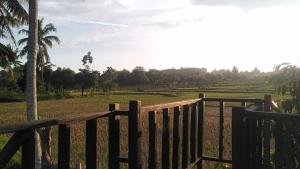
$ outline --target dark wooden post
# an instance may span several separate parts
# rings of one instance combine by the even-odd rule
[[[169,110],[170,109],[166,108],[164,109],[163,110],[163,125],[162,142],[162,169],[169,169],[170,165],[170,161],[169,154],[170,147],[169,142],[170,142],[169,131]]]
[[[191,110],[191,126],[190,133],[191,131],[190,136],[190,152],[191,162],[194,162],[196,159],[196,118],[197,104],[193,104]]]
[[[150,111],[149,114],[149,119],[148,117],[149,123],[149,160],[148,158],[149,164],[149,169],[156,169],[156,111]]]
[[[118,158],[120,154],[120,120],[119,122],[120,117],[115,115],[116,114],[111,114],[109,117],[109,168],[112,169],[118,169],[120,168],[120,164],[118,160]],[[113,104],[109,104],[109,111],[119,110],[119,104],[115,103]]]
[[[31,134],[30,135],[23,143],[22,148],[22,169],[35,169],[35,138],[34,140],[35,134],[38,134],[33,130],[31,131],[27,131]],[[18,138],[21,139],[23,138]]]
[[[129,125],[128,123],[129,129],[128,127],[129,132],[128,136],[129,150],[129,169],[140,169],[142,168],[141,157],[141,133],[142,135],[141,128],[141,122],[140,118],[141,112],[141,101],[130,101],[129,104],[129,115],[128,119]]]
[[[183,127],[182,150],[182,168],[187,168],[188,164],[188,159],[189,153],[188,149],[189,137],[189,105],[184,105],[183,108],[183,124],[182,128]]]
[[[59,124],[59,128],[58,145],[58,169],[70,169],[70,126],[66,124],[61,124],[60,126]]]
[[[179,131],[179,121],[180,111],[180,107],[178,106],[176,107],[174,107],[174,111],[173,128],[173,149],[172,164],[172,168],[174,169],[178,169],[179,167],[179,144],[180,140]]]
[[[199,97],[201,99],[198,103],[198,116],[197,114],[198,120],[198,126],[197,135],[198,139],[197,140],[197,157],[202,159],[198,162],[197,169],[202,169],[202,164],[203,148],[204,130],[204,119],[205,103],[203,99],[205,98],[205,94],[200,92]]]
[[[263,168],[265,169],[269,169],[271,168],[270,157],[270,147],[271,133],[270,128],[271,124],[270,120],[264,120],[263,129],[263,138],[264,136],[263,145],[263,151],[264,149],[263,158]],[[271,95],[265,95],[264,98],[264,111],[266,112],[270,112],[271,110],[271,106],[272,100]]]
[[[97,169],[97,119],[92,119],[87,121],[86,122],[86,159],[86,168],[89,169]]]
[[[223,143],[224,137],[224,103],[225,102],[221,101],[219,107],[219,113],[220,111],[219,118],[219,159],[223,159],[223,153],[224,147]]]
[[[232,110],[232,169],[242,169],[243,167],[243,160],[242,156],[243,150],[246,147],[242,147],[242,138],[243,140],[241,133],[242,135],[243,121],[242,114],[244,113],[245,109],[246,108],[238,107],[233,107]]]

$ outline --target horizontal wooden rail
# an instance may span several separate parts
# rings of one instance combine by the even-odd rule
[[[107,117],[111,114],[115,113],[115,111],[110,111],[106,112],[92,113],[82,114],[72,115],[61,118],[54,118],[43,120],[38,120],[26,122],[15,124],[4,125],[0,125],[0,134],[11,133],[20,131],[24,130],[33,129],[37,129],[39,128],[53,126],[63,124],[67,124],[75,122],[87,121],[88,120],[100,118]],[[120,111],[117,112],[120,113]]]
[[[204,160],[216,162],[226,163],[230,163],[228,164],[232,163],[232,160],[222,159],[220,159],[215,157],[211,157],[203,156],[202,159]]]
[[[254,98],[203,98],[204,101],[219,102],[254,102],[252,103],[258,102],[262,102],[265,100]]]
[[[27,122],[17,124],[1,125],[0,126],[0,134],[11,133],[20,131],[25,130],[33,129],[37,128],[46,127],[50,126],[57,125],[57,120],[55,119],[48,119],[46,120],[39,120]]]
[[[175,102],[163,104],[152,105],[148,106],[142,107],[142,111],[144,112],[155,111],[161,110],[167,108],[173,108],[177,106],[190,105],[195,103],[201,100],[202,99],[190,99],[192,100],[188,100]]]

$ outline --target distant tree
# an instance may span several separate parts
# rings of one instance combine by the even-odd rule
[[[146,75],[148,78],[150,83],[157,84],[160,82],[163,76],[161,72],[158,70],[154,69],[150,69],[146,74]]]
[[[111,67],[107,67],[107,70],[103,72],[100,78],[100,83],[102,87],[103,91],[109,91],[116,87],[116,82],[114,81],[116,81],[118,76],[118,72],[114,69]]]
[[[275,67],[274,70],[275,70],[270,80],[272,83],[276,85],[276,89],[277,93],[281,95],[285,95],[289,94],[291,97],[291,99],[287,99],[283,101],[282,102],[282,108],[287,112],[296,112],[300,113],[300,68],[294,65],[284,63]]]
[[[80,72],[75,75],[75,78],[78,85],[80,86],[81,90],[81,96],[85,95],[84,94],[84,90],[90,88],[94,87],[96,86],[99,79],[100,73],[97,71],[91,71],[90,69],[90,65],[91,65],[93,61],[93,56],[92,58],[91,53],[90,51],[86,54],[88,55],[84,55],[82,60],[81,60],[83,64],[84,68],[85,69],[79,69]]]
[[[120,85],[121,86],[125,86],[130,85],[130,71],[129,71],[125,69],[122,70],[117,72],[117,78],[115,79],[116,83]]]
[[[59,90],[70,89],[74,88],[75,86],[75,72],[68,68],[57,68],[52,74],[51,83],[54,88]]]
[[[86,56],[85,54],[82,60],[83,66],[85,66],[85,69],[88,70],[89,70],[91,65],[93,61],[93,57],[91,56],[91,52],[89,51]]]
[[[148,77],[147,77],[145,68],[140,66],[136,66],[138,67],[135,67],[131,73],[131,82],[136,85],[144,85],[148,83],[149,81]]]

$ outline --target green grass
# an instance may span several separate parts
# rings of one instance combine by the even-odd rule
[[[106,111],[109,103],[119,103],[122,109],[128,109],[128,104],[129,100],[141,100],[143,105],[149,105],[196,98],[198,97],[199,92],[183,92],[167,95],[154,94],[124,93],[119,92],[111,95],[98,95],[86,97],[79,97],[67,99],[40,101],[38,103],[38,113],[42,119],[53,117],[59,117],[71,114],[75,114]],[[71,124],[71,165],[74,166],[81,160],[84,164],[85,156],[84,148],[85,146],[85,123],[83,122]],[[0,124],[9,124],[21,122],[26,120],[26,106],[24,102],[20,102],[16,103],[0,103]],[[218,122],[218,118],[214,117],[208,117],[205,122],[205,150],[206,154],[214,156],[217,154]],[[108,145],[107,132],[107,119],[100,119],[98,122],[98,154],[102,156],[98,160],[99,168],[107,168],[107,149]],[[206,93],[206,97],[235,98],[263,98],[265,93],[210,93]],[[231,118],[225,118],[225,129],[226,133],[225,138],[225,148],[226,146],[225,156],[229,158],[231,153],[230,147],[231,143]],[[128,150],[127,145],[127,126],[126,119],[122,118],[121,121],[121,149],[124,154]],[[57,161],[57,128],[55,127],[52,133],[53,140],[52,143],[52,149],[55,164]],[[142,116],[143,122],[143,133],[142,140],[144,146],[148,144],[147,130],[148,126],[147,121],[147,116]],[[158,125],[158,140],[158,151],[160,151],[161,141],[162,125]],[[207,115],[218,115],[218,108],[208,108],[206,114]],[[8,139],[10,135],[1,135],[0,140],[0,147],[3,147],[5,143]],[[147,150],[147,146],[145,146],[143,157],[144,159],[144,166],[146,166]],[[206,164],[207,168],[214,168],[219,164],[208,163],[210,164]],[[17,154],[14,158],[14,163],[20,161],[20,154]],[[157,120],[158,124],[162,123],[161,115],[158,115]],[[274,96],[274,100],[282,99],[282,97]],[[227,109],[227,115],[230,116],[230,109]],[[160,158],[160,153],[158,153],[158,158]],[[172,129],[172,122],[170,126]],[[172,116],[170,120],[172,121]]]

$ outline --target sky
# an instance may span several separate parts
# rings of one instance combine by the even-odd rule
[[[68,67],[76,71],[82,67],[81,59],[90,50],[94,60],[91,68],[102,71],[109,66],[119,70],[124,68],[130,70],[137,66],[142,66],[148,69],[152,68],[159,69],[187,67],[204,67],[209,70],[218,69],[230,69],[235,65],[241,70],[252,70],[256,67],[264,71],[272,71],[274,66],[284,62],[300,65],[300,0],[295,0],[40,0],[39,7],[40,17],[45,17],[45,23],[50,22],[54,24],[58,30],[57,34],[60,38],[62,43],[56,46],[50,51],[52,64],[62,67]]]

